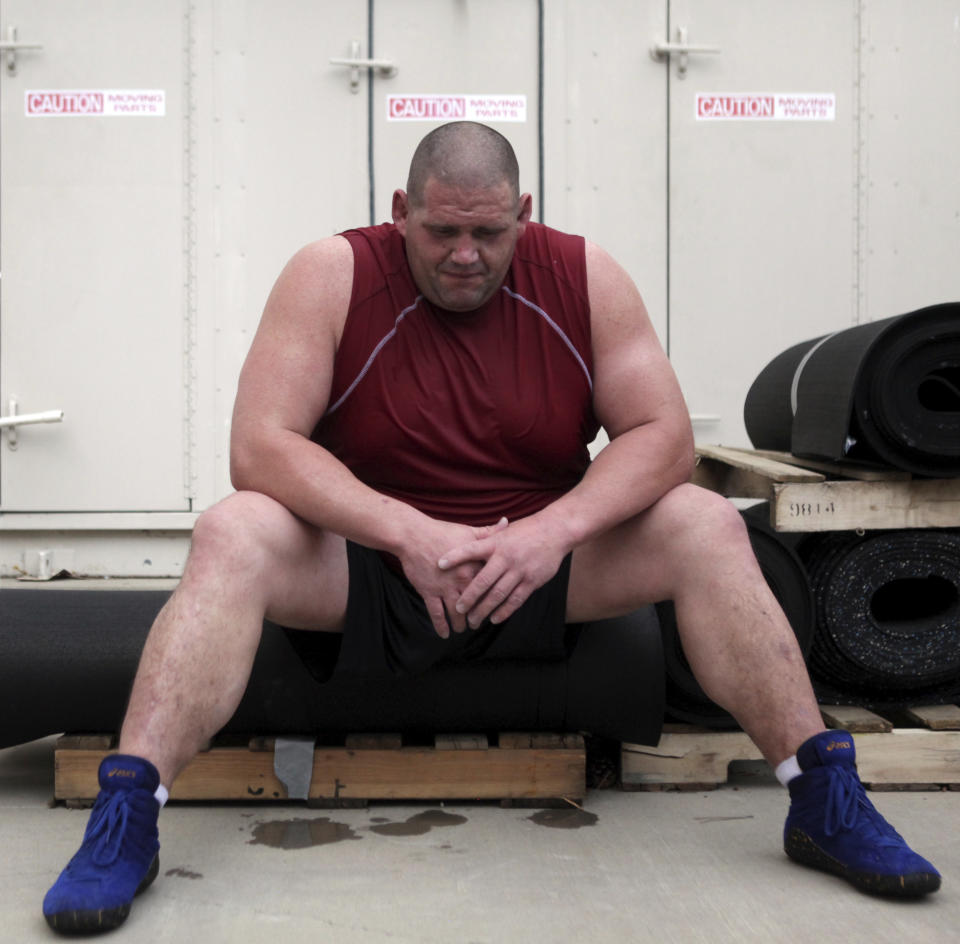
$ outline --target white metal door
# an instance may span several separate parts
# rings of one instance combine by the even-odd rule
[[[393,190],[405,187],[410,157],[420,139],[431,129],[448,120],[477,119],[498,129],[512,141],[521,166],[521,188],[535,195],[535,219],[539,214],[539,197],[538,12],[536,0],[393,0],[374,4],[374,51],[377,58],[386,57],[398,64],[395,76],[374,82],[372,102],[375,187],[375,220],[389,220]]]
[[[201,189],[214,209],[208,232],[201,228],[199,269],[211,277],[200,286],[201,311],[198,353],[201,374],[209,381],[201,389],[199,407],[199,465],[197,506],[202,509],[229,493],[229,426],[237,379],[271,287],[287,260],[302,246],[369,220],[367,70],[359,70],[357,92],[352,92],[350,70],[329,60],[349,55],[352,45],[360,58],[367,56],[367,0],[212,0],[213,23],[200,25],[200,58],[212,78],[208,98],[201,97],[202,124],[200,146],[210,161],[201,163]],[[209,143],[203,138],[203,127],[208,127]]]
[[[851,325],[856,317],[855,265],[856,128],[856,8],[854,0],[809,0],[803,3],[763,0],[670,0],[670,41],[695,45],[716,45],[720,53],[688,53],[684,75],[681,54],[674,53],[669,64],[670,351],[701,441],[749,446],[741,416],[748,385],[768,360],[794,342]],[[778,92],[794,97],[793,111],[773,100]],[[817,101],[835,96],[835,111],[823,110]]]
[[[81,4],[41,0],[4,0],[0,26],[5,40],[42,44],[42,50],[17,51],[14,71],[9,53],[1,70],[0,255],[3,279],[0,306],[0,412],[35,413],[59,408],[66,414],[62,424],[19,427],[16,446],[0,439],[0,507],[4,511],[184,510],[190,506],[187,485],[185,318],[184,42],[182,9],[166,0],[88,0]]]
[[[664,345],[667,339],[667,70],[648,55],[651,44],[667,35],[667,9],[662,0],[634,0],[628,3],[585,3],[580,0],[558,0],[545,5],[544,173],[546,222],[570,232],[582,234],[611,253],[633,278],[642,294],[655,329]]]
[[[861,117],[857,150],[860,174],[858,228],[860,255],[857,279],[861,320],[872,320],[917,309],[928,304],[960,300],[960,182],[955,157],[960,147],[960,5],[954,0],[927,0],[923,4],[904,0],[876,0],[860,7],[860,29],[863,39],[860,93]]]

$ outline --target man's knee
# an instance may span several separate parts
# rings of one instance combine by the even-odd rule
[[[273,534],[284,518],[290,518],[290,513],[281,505],[264,494],[248,491],[242,491],[233,494],[202,513],[194,525],[191,540],[191,558],[207,560],[211,559],[235,566],[240,565],[248,566],[261,559],[269,544],[268,535]]]
[[[729,500],[718,494],[695,485],[686,483],[676,487],[664,495],[657,504],[657,512],[661,519],[661,525],[682,543],[701,543],[706,547],[725,547],[729,549],[749,541],[746,526],[739,511]]]

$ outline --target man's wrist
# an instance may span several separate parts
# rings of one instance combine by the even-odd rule
[[[570,501],[563,497],[552,503],[537,513],[537,516],[553,536],[551,543],[560,548],[564,555],[571,552],[577,546],[585,541],[589,536],[583,527],[579,517],[575,512]]]
[[[390,499],[389,505],[383,509],[384,523],[383,537],[381,549],[401,558],[416,542],[419,536],[423,534],[428,517],[421,512],[406,503]]]

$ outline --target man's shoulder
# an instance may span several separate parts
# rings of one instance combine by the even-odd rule
[[[359,247],[366,247],[383,252],[396,252],[398,248],[402,248],[403,240],[396,227],[393,223],[384,223],[376,225],[350,228],[337,234],[346,239],[356,253]]]
[[[541,283],[544,278],[554,281],[568,289],[573,289],[582,295],[586,295],[586,272],[585,241],[582,236],[567,233],[543,224],[530,222],[516,245],[515,264],[512,268],[514,278],[521,278],[521,271],[527,271],[535,282]]]
[[[311,242],[300,249],[291,257],[277,281],[274,292],[293,292],[303,297],[329,294],[330,288],[338,284],[351,285],[353,272],[353,255],[349,242],[339,235],[335,235]]]
[[[531,221],[526,224],[524,232],[518,241],[518,249],[533,250],[544,247],[555,246],[568,246],[575,248],[584,244],[584,237],[572,234],[538,222]]]

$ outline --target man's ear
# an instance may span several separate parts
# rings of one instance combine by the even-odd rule
[[[520,196],[517,219],[519,231],[521,235],[525,229],[526,225],[530,220],[532,215],[532,194],[526,193]]]
[[[406,225],[409,213],[409,202],[406,194],[401,188],[394,191],[392,202],[392,215],[393,221],[401,235],[405,237],[406,231]]]

